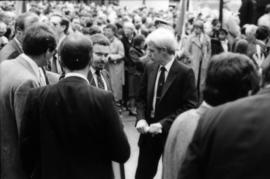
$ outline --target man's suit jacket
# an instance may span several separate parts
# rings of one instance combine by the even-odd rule
[[[57,179],[61,178],[70,179],[78,178],[82,179],[87,178],[108,179],[112,178],[112,169],[111,162],[114,161],[122,163],[128,159],[130,154],[130,148],[125,134],[123,130],[123,126],[120,121],[117,112],[114,107],[113,98],[111,93],[91,86],[86,80],[80,77],[68,77],[61,80],[56,84],[33,90],[29,94],[22,124],[21,135],[21,146],[23,163],[28,174],[33,176],[33,178],[44,178]]]
[[[17,42],[13,39],[12,40],[8,42],[8,44],[3,47],[0,52],[0,63],[5,60],[9,59],[13,59],[20,55],[20,54],[24,52],[23,51]]]
[[[105,81],[109,92],[110,90],[112,93],[112,87],[109,74],[104,68],[102,71],[101,69],[101,74]],[[95,81],[93,77],[93,75],[91,71],[92,70],[89,70],[87,78],[90,84],[93,86],[97,87],[97,83],[96,85]]]
[[[270,162],[270,142],[269,138],[270,132],[270,112],[269,108],[270,104],[270,88],[261,90],[257,95],[241,99],[237,101],[226,104],[213,109],[205,113],[200,120],[193,139],[190,145],[184,162],[182,168],[179,173],[179,178],[187,179],[190,178],[195,179],[199,178],[216,179],[216,178],[223,179],[237,179],[241,178],[256,179],[270,178],[270,171],[268,165]]]
[[[149,125],[152,123],[161,123],[162,127],[163,145],[164,143],[170,127],[175,118],[181,113],[189,109],[197,107],[197,98],[195,84],[195,79],[194,74],[191,68],[189,68],[175,59],[168,74],[167,78],[163,87],[162,94],[159,102],[156,107],[155,112],[155,118],[151,119],[150,115],[152,108],[153,99],[154,93],[154,89],[157,73],[158,73],[159,65],[155,63],[147,63],[145,69],[137,102],[137,121],[141,119],[145,119]],[[143,141],[143,136],[142,134],[139,141],[139,146]]]
[[[113,162],[113,171],[115,178],[124,179],[125,177],[124,165],[123,164],[119,164],[115,162]],[[103,69],[101,72],[101,74],[103,77],[106,83],[108,90],[108,91],[112,92],[112,87],[110,77],[108,72],[106,71],[108,70]],[[93,77],[93,75],[91,71],[92,70],[89,70],[87,78],[89,82],[92,86],[94,86],[98,88],[98,87]]]
[[[21,171],[19,149],[18,142],[18,138],[19,134],[18,130],[20,127],[22,114],[25,103],[26,97],[30,89],[34,88],[39,87],[39,80],[34,71],[28,62],[20,56],[13,60],[6,60],[0,64],[0,140],[0,153],[1,179],[11,179],[9,178],[20,179],[24,177]]]
[[[23,53],[23,51],[18,43],[13,38],[2,50],[1,48],[0,55],[0,63],[5,60],[15,59],[16,58],[21,54]],[[46,84],[53,84],[57,83],[60,76],[59,74],[52,72],[44,70],[44,75],[46,79]],[[1,75],[0,77],[1,79]]]

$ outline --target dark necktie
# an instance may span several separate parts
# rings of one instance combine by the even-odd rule
[[[105,86],[102,79],[100,72],[100,70],[96,70],[95,74],[96,73],[97,80],[97,84],[98,88],[105,89]]]
[[[161,97],[162,91],[163,85],[164,87],[165,79],[165,73],[166,69],[163,65],[160,69],[160,74],[158,82],[156,97],[156,106],[159,102]]]

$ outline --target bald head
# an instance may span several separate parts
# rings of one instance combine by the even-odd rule
[[[92,43],[89,37],[86,36],[79,33],[73,33],[75,34],[68,35],[62,42],[60,46],[60,50],[59,53],[62,63],[63,66],[67,68],[71,71],[84,69],[86,67],[90,64],[90,61],[92,57]]]

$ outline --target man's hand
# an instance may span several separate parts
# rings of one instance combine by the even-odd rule
[[[147,120],[142,119],[138,121],[136,126],[136,130],[137,129],[139,133],[144,134],[148,132],[149,128],[149,126],[147,122],[145,121]]]
[[[148,132],[155,135],[161,133],[162,133],[162,125],[159,123],[154,123],[150,125]]]

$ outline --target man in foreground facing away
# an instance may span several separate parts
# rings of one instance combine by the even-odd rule
[[[240,98],[245,97],[249,94],[255,94],[259,88],[259,77],[256,68],[251,59],[244,55],[235,53],[226,52],[219,55],[213,56],[209,62],[206,72],[206,76],[205,87],[203,91],[204,100],[198,108],[189,110],[181,114],[177,117],[172,125],[166,141],[163,157],[163,172],[162,179],[177,179],[179,170],[180,170],[189,144],[193,136],[201,116],[206,112],[216,106],[239,99]]]
[[[90,85],[87,79],[87,75],[89,70],[90,60],[92,56],[92,44],[90,39],[80,34],[73,34],[65,38],[60,47],[60,59],[66,73],[65,77],[55,85],[50,86],[31,91],[28,97],[25,113],[23,118],[21,132],[22,136],[21,141],[21,146],[22,158],[25,171],[33,178],[44,178],[57,179],[61,178],[70,179],[78,178],[76,179],[97,178],[102,179],[113,178],[112,165],[112,161],[123,163],[130,157],[130,148],[117,112],[114,107],[113,95],[111,93],[101,90]]]
[[[269,108],[270,102],[270,90],[269,86],[270,82],[270,67],[269,64],[263,70],[263,76],[264,88],[255,95],[251,96],[229,103],[220,106],[206,112],[199,121],[196,131],[189,147],[181,169],[177,178],[186,179],[200,179],[204,178],[211,179],[237,179],[241,178],[252,179],[268,179],[270,176],[270,171],[268,165],[270,162],[270,143],[269,139],[270,125],[270,119],[269,121],[270,112]],[[242,80],[248,80],[247,76],[238,77]]]

